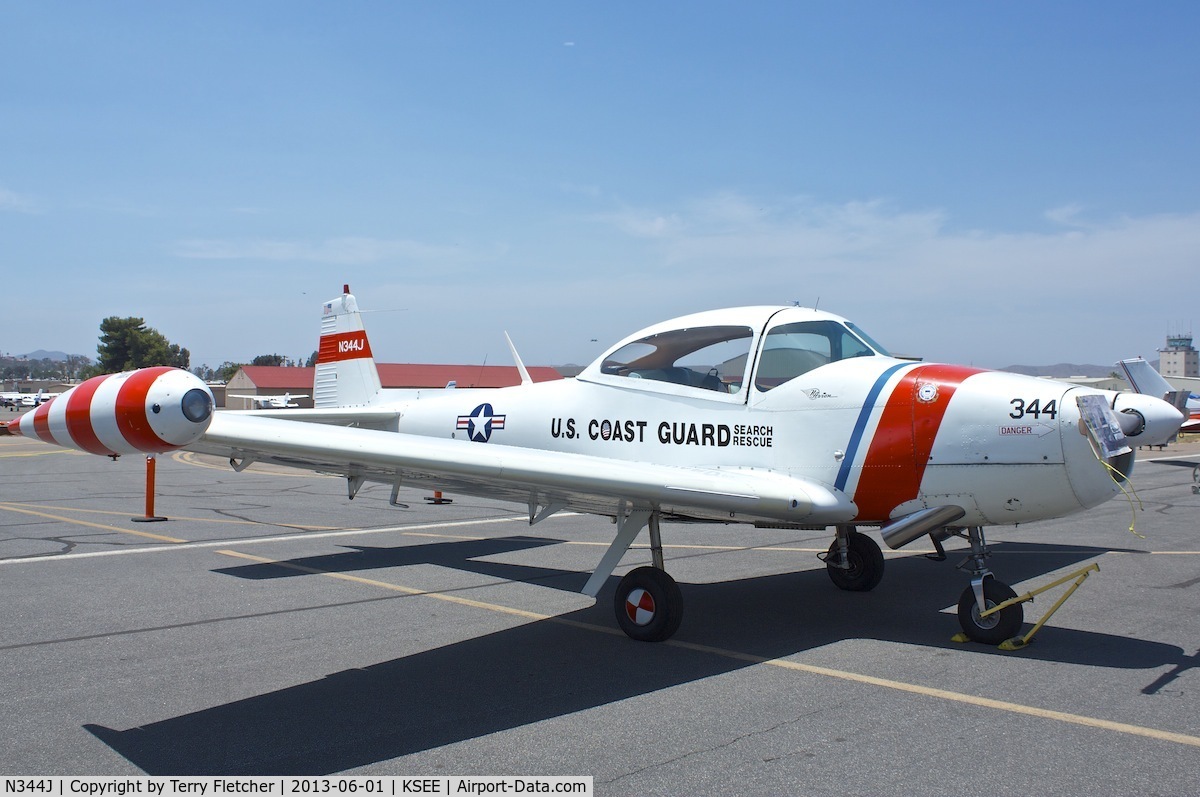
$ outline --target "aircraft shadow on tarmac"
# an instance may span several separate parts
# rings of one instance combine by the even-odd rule
[[[86,730],[150,775],[255,774],[330,774],[582,711],[751,666],[748,661],[664,644],[648,644],[551,621],[538,621],[434,649],[122,731],[88,723]],[[845,639],[861,638],[1118,668],[1156,668],[1174,664],[1175,675],[1200,664],[1200,656],[1186,656],[1180,647],[1105,634],[1047,627],[1033,646],[1007,655],[979,644],[964,648],[949,642],[958,620],[940,610],[956,601],[967,580],[952,567],[911,557],[889,560],[884,582],[870,594],[837,591],[822,568],[715,583],[681,584],[687,611],[677,639],[769,658],[784,657]],[[430,562],[497,577],[578,590],[587,574],[477,560],[481,557],[560,543],[550,538],[508,538],[354,550],[344,554],[292,560],[288,564],[331,572],[348,572]],[[996,544],[992,564],[1006,581],[1016,583],[1093,558],[1106,548]],[[611,605],[617,578],[612,577],[594,605],[561,618],[613,628]],[[216,571],[245,578],[306,577],[305,573],[273,565],[249,565]]]

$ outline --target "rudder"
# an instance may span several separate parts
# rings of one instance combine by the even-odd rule
[[[364,406],[373,403],[379,395],[382,386],[357,304],[347,285],[342,295],[323,304],[317,362],[314,379],[314,406],[318,408]]]

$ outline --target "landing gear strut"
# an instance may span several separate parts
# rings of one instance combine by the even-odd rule
[[[621,579],[614,597],[614,611],[618,625],[630,637],[639,641],[659,642],[668,639],[677,631],[683,616],[682,594],[676,582],[664,569],[659,513],[652,509],[626,509],[623,501],[617,515],[618,533],[583,589],[584,594],[595,597],[643,526],[648,527],[653,565],[636,568]]]
[[[971,553],[958,565],[958,569],[969,569],[971,576],[971,585],[963,592],[958,604],[958,614],[960,625],[967,637],[974,641],[992,645],[997,645],[1017,635],[1023,623],[1023,604],[1017,603],[1009,606],[1000,611],[982,616],[986,611],[1017,595],[1007,584],[997,581],[984,562],[990,553],[985,540],[982,527],[970,527],[967,536],[971,546]]]

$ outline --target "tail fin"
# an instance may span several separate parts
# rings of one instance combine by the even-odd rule
[[[357,304],[347,285],[342,296],[323,304],[317,362],[314,380],[314,406],[318,408],[362,406],[371,404],[380,395],[381,383]]]
[[[1135,393],[1154,395],[1158,398],[1163,398],[1174,389],[1153,367],[1150,363],[1141,357],[1118,361]]]

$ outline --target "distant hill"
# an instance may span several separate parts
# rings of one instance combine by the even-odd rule
[[[1064,378],[1075,376],[1094,378],[1106,378],[1115,372],[1120,373],[1119,367],[1113,366],[1107,366],[1065,363],[1041,366],[1021,365],[1012,365],[1001,368],[1003,371],[1041,377]]]
[[[49,359],[53,361],[60,362],[64,361],[69,357],[67,353],[59,351],[48,351],[39,349],[33,352],[28,353],[21,356],[29,360],[36,360]]]

